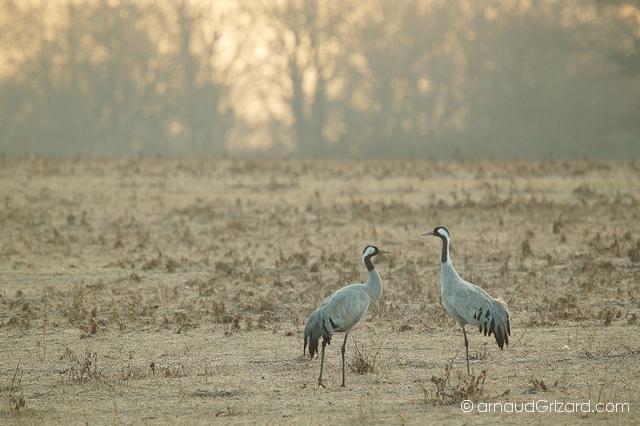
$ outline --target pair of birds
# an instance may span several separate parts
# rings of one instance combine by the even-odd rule
[[[382,281],[372,262],[372,258],[381,253],[390,253],[373,246],[367,246],[363,252],[362,259],[368,271],[368,281],[364,284],[352,284],[342,288],[327,297],[319,308],[309,317],[304,332],[304,354],[308,345],[311,358],[318,352],[319,340],[322,336],[321,361],[318,385],[324,387],[322,379],[325,348],[330,342],[334,332],[345,332],[345,338],[341,349],[342,355],[342,387],[345,387],[345,350],[348,334],[364,315],[370,305],[378,299],[382,292]],[[460,278],[453,266],[449,254],[450,233],[445,227],[440,226],[422,236],[437,236],[442,239],[441,276],[441,292],[445,309],[458,323],[463,331],[466,354],[467,370],[469,374],[468,340],[466,335],[465,324],[477,326],[484,336],[493,334],[501,350],[507,344],[510,334],[509,314],[502,302],[493,298],[481,288]]]

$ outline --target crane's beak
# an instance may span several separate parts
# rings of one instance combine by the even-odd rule
[[[427,232],[421,235],[422,236],[426,236],[435,235],[434,232],[435,231],[431,231]]]
[[[385,250],[383,250],[379,249],[379,251],[378,249],[379,253],[391,253],[391,251]]]

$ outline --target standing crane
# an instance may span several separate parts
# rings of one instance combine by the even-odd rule
[[[469,366],[468,341],[465,329],[466,324],[478,327],[480,332],[484,332],[485,336],[493,333],[498,346],[502,350],[509,341],[510,331],[510,324],[508,311],[501,300],[492,298],[488,293],[478,286],[463,280],[455,270],[449,256],[449,245],[451,237],[447,228],[440,226],[431,231],[421,235],[424,236],[435,236],[441,238],[442,242],[441,275],[441,293],[445,309],[458,323],[463,331],[466,352],[467,370],[470,375]]]
[[[309,318],[305,327],[303,355],[308,345],[311,358],[318,352],[318,343],[321,336],[323,338],[322,345],[320,374],[318,380],[318,385],[324,387],[322,380],[325,346],[330,344],[332,336],[335,332],[344,332],[345,336],[342,348],[342,387],[345,387],[345,349],[348,334],[364,315],[370,305],[374,303],[380,296],[382,292],[382,281],[372,262],[372,258],[381,253],[390,253],[385,250],[381,250],[374,246],[369,245],[363,250],[362,259],[368,271],[368,281],[363,284],[352,284],[342,288],[328,296],[321,305]]]

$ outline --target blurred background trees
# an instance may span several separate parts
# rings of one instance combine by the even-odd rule
[[[152,2],[143,0],[66,0],[56,1],[0,0],[0,151],[8,155],[152,155],[193,156],[251,155],[403,157],[530,158],[637,158],[640,151],[640,5],[637,1],[471,0],[334,1],[326,0],[168,0]]]

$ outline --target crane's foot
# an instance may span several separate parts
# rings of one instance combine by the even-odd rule
[[[322,379],[318,379],[318,387],[326,388],[325,384],[323,383]]]

